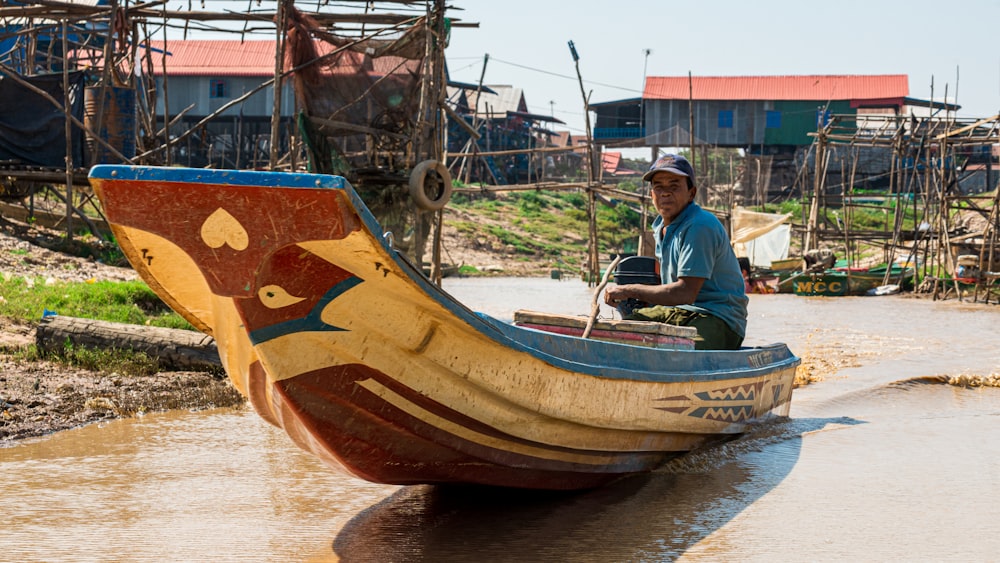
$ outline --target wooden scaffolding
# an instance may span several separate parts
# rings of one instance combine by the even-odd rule
[[[883,248],[882,261],[911,263],[925,283],[918,289],[934,293],[935,297],[953,292],[960,298],[971,295],[973,300],[997,298],[998,260],[998,194],[996,176],[992,169],[992,147],[1000,141],[1000,115],[982,119],[957,118],[949,115],[939,117],[835,115],[817,131],[809,168],[812,184],[802,245],[805,253],[825,245],[843,245],[849,265],[859,258],[856,253],[860,246]],[[868,207],[886,213],[885,228],[879,230],[855,228],[852,219],[856,210]],[[987,174],[981,189],[965,187],[972,174]],[[827,209],[836,209],[838,220],[831,223]],[[974,263],[974,268],[958,262],[960,256],[964,262]]]

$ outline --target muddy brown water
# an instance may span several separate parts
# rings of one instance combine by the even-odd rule
[[[375,485],[330,471],[248,410],[166,413],[84,427],[0,449],[0,554],[7,561],[703,561],[997,561],[1000,546],[1000,388],[966,388],[942,383],[942,376],[984,376],[1000,372],[1000,307],[929,301],[903,297],[813,298],[780,295],[751,297],[749,345],[784,340],[804,359],[818,381],[794,392],[790,419],[759,427],[739,439],[684,457],[652,474],[623,480],[598,490],[571,494],[523,493],[456,487]],[[444,287],[473,308],[509,320],[515,307],[566,313],[588,313],[590,290],[580,282],[534,279],[448,279]]]

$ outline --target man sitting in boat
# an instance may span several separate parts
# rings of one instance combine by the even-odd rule
[[[634,299],[650,305],[633,310],[628,320],[648,320],[698,328],[697,349],[739,349],[745,336],[748,303],[743,276],[725,229],[716,217],[693,202],[698,189],[694,183],[694,170],[686,158],[676,155],[665,155],[655,161],[642,180],[651,182],[652,201],[660,216],[652,224],[655,241],[655,254],[659,261],[661,285],[630,284],[609,286],[605,293],[605,302],[613,306],[628,299]]]

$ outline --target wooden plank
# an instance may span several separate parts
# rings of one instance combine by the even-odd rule
[[[634,321],[609,319],[595,322],[594,329],[611,333],[622,332],[677,337],[693,339],[697,336],[697,329],[692,327],[672,325],[664,323],[648,321]],[[584,329],[589,319],[585,316],[563,315],[525,310],[519,310],[514,312],[514,322],[519,325],[526,324],[559,327]]]
[[[981,119],[973,123],[957,129],[940,134],[935,137],[935,140],[940,140],[967,132],[999,118],[1000,118],[1000,114],[987,118]]]
[[[25,223],[29,223],[33,222],[44,227],[53,229],[65,227],[65,215],[45,211],[37,208],[33,211],[33,215],[29,213],[29,210],[22,205],[3,202],[0,202],[0,216],[4,217]],[[91,218],[90,221],[101,234],[106,236],[110,235],[111,231],[110,227],[103,219],[97,218]]]

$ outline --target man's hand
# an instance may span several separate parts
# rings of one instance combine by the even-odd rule
[[[607,305],[615,306],[628,298],[627,291],[626,292],[627,285],[617,285],[613,286],[608,286],[605,290],[604,298]]]
[[[612,306],[631,298],[653,305],[663,305],[670,306],[690,304],[694,303],[705,279],[696,277],[681,277],[678,281],[668,284],[654,285],[632,284],[609,286],[605,291],[605,303]]]

